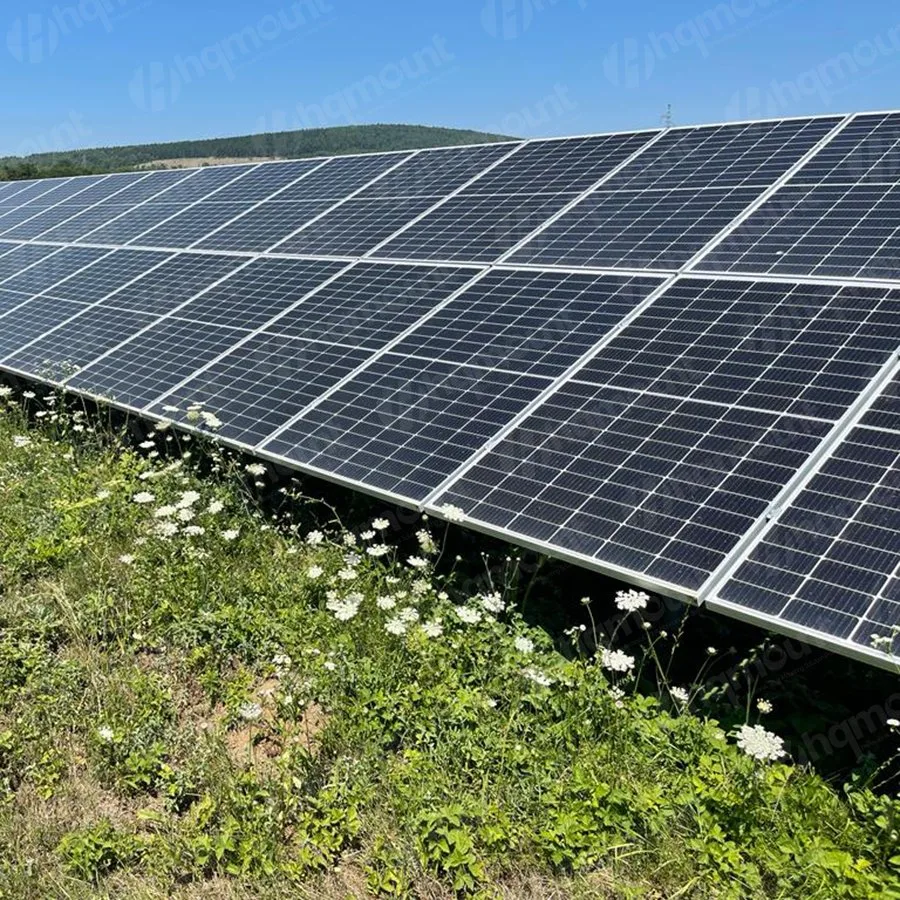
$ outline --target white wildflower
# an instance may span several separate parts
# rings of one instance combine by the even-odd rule
[[[223,423],[214,413],[208,412],[201,412],[201,416],[205,425],[211,429],[217,429],[221,427]]]
[[[356,616],[363,598],[361,594],[355,593],[342,598],[333,598],[328,600],[326,606],[334,615],[340,621],[348,621]]]
[[[495,592],[481,596],[481,602],[483,608],[488,612],[494,614],[498,614],[503,612],[505,608],[505,604],[499,592]]]
[[[179,509],[183,509],[191,507],[199,501],[201,496],[197,491],[190,490],[182,492],[176,506]]]
[[[669,693],[673,700],[683,704],[687,703],[689,700],[689,692],[683,687],[674,686],[669,688]]]
[[[96,499],[100,500],[104,500],[108,499],[111,495],[111,491],[103,489],[97,492]]]
[[[426,530],[422,529],[416,533],[416,537],[422,552],[426,554],[432,554],[436,552],[437,548],[430,533]]]
[[[167,404],[162,406],[163,411],[172,413],[179,412],[179,409],[176,405]]]
[[[34,399],[36,396],[36,392],[29,390],[22,392],[22,397],[28,399]]]
[[[456,606],[455,611],[459,619],[466,624],[476,624],[481,621],[482,617],[481,613],[476,609],[466,606]]]
[[[423,569],[428,566],[428,562],[424,559],[420,557],[416,556],[412,556],[407,559],[407,564],[411,567],[417,569]]]
[[[447,503],[437,509],[449,522],[462,522],[465,518],[465,513],[460,507]]]
[[[716,654],[718,652],[716,648],[712,646],[709,646],[706,651],[708,656],[712,656]]]
[[[138,445],[142,449],[155,449],[155,442],[152,440],[145,440]]]
[[[376,544],[367,548],[366,553],[373,558],[377,558],[385,555],[390,552],[390,548],[384,544]]]
[[[553,683],[553,679],[549,676],[534,667],[529,667],[523,670],[522,674],[527,678],[536,684],[543,687],[550,687]]]
[[[266,466],[260,463],[252,463],[244,465],[245,470],[250,474],[257,477],[260,477],[266,474]]]
[[[125,565],[130,565],[134,563],[135,559],[134,555],[128,554],[123,554],[118,557],[119,562]]]
[[[756,705],[758,711],[762,714],[770,714],[773,710],[773,704],[769,701],[765,699],[758,699]]]
[[[627,612],[632,612],[646,608],[649,600],[649,595],[643,592],[634,590],[619,591],[616,596],[616,605],[618,609]]]
[[[183,529],[184,533],[190,536],[200,536],[204,534],[206,529],[201,526],[197,525],[188,525]]]
[[[419,620],[419,613],[414,607],[406,607],[399,612],[398,617],[405,622],[410,623],[415,622]]]
[[[307,570],[307,576],[312,579],[317,579],[322,575],[324,571],[321,566],[315,565],[311,565]]]
[[[900,728],[900,720],[894,718],[890,718],[886,720],[886,724],[889,728],[894,729]]]
[[[429,638],[436,638],[441,636],[443,632],[443,626],[439,621],[435,620],[421,624],[421,630],[424,635]]]
[[[254,721],[260,718],[262,714],[262,708],[259,703],[251,702],[245,702],[238,708],[238,715],[246,721]]]
[[[604,649],[600,658],[602,667],[613,671],[625,673],[632,669],[635,661],[633,656],[629,656],[622,651]]]
[[[214,515],[218,514],[223,511],[224,507],[224,502],[217,500],[213,500],[215,501],[210,502],[206,509],[207,513]]]
[[[30,445],[31,441],[28,437],[19,435],[15,435],[13,438],[13,444],[15,448],[24,448]]]
[[[357,542],[356,536],[351,533],[345,533],[342,538],[343,544],[348,547],[352,547],[356,546]]]
[[[754,759],[766,761],[773,761],[785,755],[783,739],[758,725],[754,726],[744,725],[737,730],[737,744],[743,752]]]
[[[375,530],[367,530],[360,533],[360,538],[365,541],[369,541],[375,537]]]
[[[146,504],[154,502],[155,497],[152,493],[146,492],[139,492],[132,497],[132,501],[137,504]]]
[[[396,605],[396,599],[388,594],[387,596],[380,596],[376,598],[376,604],[379,609],[387,611],[393,609]]]
[[[177,509],[177,517],[179,521],[186,523],[191,521],[195,518],[195,514],[194,510],[188,507]]]
[[[227,529],[222,532],[222,536],[224,540],[229,541],[233,541],[237,539],[240,533],[238,529]]]
[[[106,743],[112,742],[114,738],[114,730],[108,726],[102,726],[98,728],[97,733],[100,740]]]
[[[336,670],[337,666],[332,660],[327,660],[323,663],[323,667],[328,671],[332,672]]]
[[[386,622],[384,627],[387,632],[396,636],[404,635],[408,629],[408,623],[398,616],[390,619]]]
[[[313,530],[308,533],[305,540],[308,545],[315,546],[322,544],[324,540],[324,536],[321,531]]]
[[[534,648],[534,644],[532,640],[523,636],[517,636],[514,641],[514,645],[516,650],[524,654],[529,654],[533,652]]]
[[[164,539],[172,537],[177,534],[179,530],[177,525],[173,522],[168,521],[164,521],[156,524],[154,531],[156,535]]]
[[[388,520],[384,518],[376,518],[371,522],[372,528],[376,531],[383,531],[387,529],[390,524]]]

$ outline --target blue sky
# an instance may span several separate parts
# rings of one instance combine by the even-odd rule
[[[678,124],[900,106],[896,90],[900,68],[900,10],[885,0],[729,0],[641,0],[619,3],[600,0],[223,0],[30,0],[4,5],[0,25],[7,39],[0,48],[4,114],[0,123],[0,154],[21,153],[70,147],[169,141],[310,126],[378,122],[401,122],[496,130],[525,137],[655,127],[668,102]]]

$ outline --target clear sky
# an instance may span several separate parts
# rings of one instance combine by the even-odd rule
[[[526,137],[655,127],[669,102],[677,124],[786,115],[900,107],[900,8],[888,0],[646,0],[254,0],[13,0],[3,4],[0,25],[6,38],[0,52],[3,93],[0,154],[208,137],[311,126],[380,122],[412,123],[494,130]]]

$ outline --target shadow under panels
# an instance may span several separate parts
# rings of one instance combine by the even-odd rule
[[[303,294],[294,287],[297,272],[315,271],[324,276],[345,268],[341,264],[262,259],[248,267],[221,287],[245,297],[254,296],[273,315],[280,306],[284,314],[261,331],[157,401],[151,411],[184,421],[186,407],[197,402],[223,422],[217,434],[251,447],[264,439],[467,282],[472,273],[464,269],[358,263],[289,309]],[[210,322],[211,316],[199,310],[195,313]]]
[[[0,333],[0,357],[3,367],[54,382],[70,378],[82,368],[200,291],[226,275],[245,260],[220,256],[206,256],[123,249],[110,254],[89,268],[50,288],[40,304],[35,301],[19,312],[31,321],[29,343],[18,334],[16,345],[7,344]],[[59,300],[61,314],[54,323],[47,320],[45,310]],[[76,307],[71,304],[80,299]]]
[[[678,281],[432,503],[435,508],[447,502],[462,508],[471,523],[570,553],[574,557],[694,596],[783,488],[900,343],[900,292],[689,279]]]
[[[548,386],[583,352],[611,329],[661,282],[651,278],[605,277],[543,273],[492,272],[475,281],[386,352],[260,447],[265,451],[363,489],[412,502],[421,501]],[[578,318],[582,322],[569,341],[562,339],[561,331]],[[465,342],[463,329],[477,328],[482,339]]]

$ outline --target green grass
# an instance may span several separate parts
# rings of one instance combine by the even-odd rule
[[[900,802],[861,783],[841,791],[801,766],[752,759],[711,718],[695,715],[696,696],[681,704],[662,687],[658,697],[635,691],[635,672],[616,673],[577,652],[561,656],[545,634],[522,621],[514,583],[494,585],[499,596],[466,596],[442,554],[445,525],[420,534],[418,550],[397,549],[391,531],[346,530],[297,496],[292,519],[272,520],[253,499],[269,482],[210,445],[173,464],[94,430],[86,418],[50,413],[29,425],[15,396],[0,401],[0,744],[0,897],[268,898],[415,897],[791,898],[900,898]],[[650,631],[645,674],[673,639]],[[152,439],[162,455],[188,438],[159,430]]]

